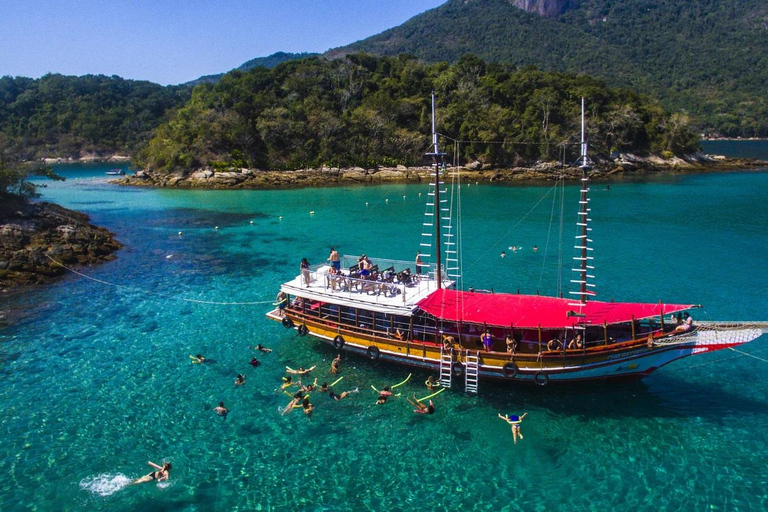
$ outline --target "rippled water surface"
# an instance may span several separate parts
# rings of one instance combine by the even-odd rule
[[[426,395],[425,374],[418,373],[385,406],[374,406],[376,388],[404,380],[407,370],[346,355],[338,391],[360,388],[351,398],[336,402],[318,393],[313,417],[278,412],[290,399],[277,390],[285,367],[318,365],[318,381],[332,380],[327,370],[336,352],[314,340],[298,337],[265,317],[280,283],[296,275],[301,256],[320,263],[334,244],[342,253],[410,259],[418,248],[426,187],[414,185],[278,191],[188,191],[129,189],[107,184],[104,166],[64,168],[68,181],[49,184],[43,198],[89,213],[95,223],[111,229],[125,246],[114,262],[79,270],[54,285],[10,300],[1,307],[11,325],[0,330],[0,502],[0,510],[221,511],[244,510],[503,510],[766,510],[768,501],[765,455],[768,451],[768,340],[764,337],[742,348],[754,358],[727,351],[679,360],[639,383],[536,388],[481,384],[479,398],[452,391],[437,396],[434,416],[413,415],[404,395]],[[597,294],[603,300],[701,302],[696,319],[768,320],[767,172],[668,177],[662,180],[592,186]],[[473,185],[462,188],[465,286],[549,294],[557,293],[559,206],[549,185],[520,187]],[[147,461],[174,463],[169,485],[125,485],[150,470]],[[524,439],[514,446],[508,426],[496,414],[529,412],[523,424]],[[566,188],[565,247],[571,247],[577,190]],[[232,410],[224,419],[212,410],[221,400]],[[190,356],[200,352],[215,362],[191,365]],[[248,347],[260,342],[275,351],[258,355]],[[246,375],[246,384],[236,388],[233,383],[238,372]],[[255,369],[247,364],[255,354],[263,363]]]

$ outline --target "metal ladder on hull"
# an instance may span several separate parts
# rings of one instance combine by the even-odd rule
[[[474,355],[467,349],[465,356],[465,393],[478,394],[479,368],[479,353],[475,351]]]
[[[452,348],[446,351],[444,347],[441,347],[440,364],[440,374],[439,381],[442,387],[447,388],[451,388],[452,384],[452,374],[453,354],[453,350]]]

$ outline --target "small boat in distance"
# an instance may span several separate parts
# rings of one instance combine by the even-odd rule
[[[580,151],[581,183],[577,215],[577,228],[571,298],[457,289],[460,233],[451,233],[451,223],[441,165],[444,154],[439,151],[433,94],[432,103],[432,151],[426,154],[433,159],[435,174],[428,193],[422,245],[415,259],[411,262],[333,254],[331,264],[302,265],[301,274],[281,285],[275,308],[266,316],[296,330],[301,338],[308,334],[340,349],[378,360],[439,372],[441,386],[450,388],[455,380],[463,381],[465,391],[476,393],[481,379],[536,383],[640,379],[668,363],[687,356],[729,348],[749,342],[768,332],[768,322],[694,322],[689,313],[697,304],[607,302],[595,300],[589,197],[589,172],[583,102]]]
[[[112,169],[106,172],[107,175],[125,175],[125,171],[124,169],[116,168],[117,169]]]

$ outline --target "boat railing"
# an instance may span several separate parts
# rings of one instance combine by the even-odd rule
[[[371,259],[373,270],[369,276],[364,277],[359,274],[359,257],[345,255],[340,259],[341,267],[341,273],[333,273],[329,263],[323,263],[310,266],[310,282],[316,286],[320,283],[325,289],[337,294],[346,294],[350,298],[358,297],[362,294],[375,298],[375,302],[384,301],[391,302],[396,298],[405,303],[412,298],[427,291],[437,288],[436,274],[434,270],[434,265],[430,265],[428,271],[426,265],[422,266],[421,273],[412,272],[414,265],[406,261],[389,259]]]

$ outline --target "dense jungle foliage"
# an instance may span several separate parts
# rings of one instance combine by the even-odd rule
[[[553,20],[520,10],[509,0],[449,0],[443,5],[413,18],[402,25],[348,46],[330,51],[327,55],[336,56],[361,51],[379,55],[411,54],[429,62],[456,62],[468,52],[490,61],[520,66],[534,65],[543,70],[584,73],[605,79],[610,86],[626,87],[656,97],[670,110],[685,110],[690,114],[697,129],[714,135],[768,137],[768,99],[765,86],[768,81],[768,3],[763,0],[583,0],[568,3],[573,7]]]
[[[602,81],[582,75],[543,72],[533,68],[518,70],[509,65],[489,64],[474,56],[464,56],[455,64],[427,64],[409,56],[383,57],[360,54],[334,60],[315,58],[287,62],[270,70],[262,67],[246,72],[232,71],[216,83],[197,86],[189,102],[175,113],[140,154],[137,163],[155,170],[189,170],[201,167],[287,169],[327,166],[373,166],[417,163],[429,148],[431,128],[430,92],[436,91],[439,131],[460,142],[456,148],[462,164],[476,159],[493,165],[506,166],[546,159],[575,158],[579,134],[580,97],[587,97],[591,145],[601,152],[621,151],[686,153],[696,150],[698,137],[689,128],[684,115],[668,113],[658,104],[627,90],[609,89]]]
[[[171,110],[185,103],[191,92],[190,87],[164,87],[150,82],[126,80],[119,77],[93,76],[74,77],[51,74],[38,79],[6,77],[0,78],[0,150],[19,159],[32,160],[44,157],[77,157],[86,153],[131,153],[148,141],[156,127],[165,120]]]

